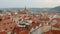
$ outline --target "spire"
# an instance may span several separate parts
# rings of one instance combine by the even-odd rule
[[[26,5],[24,10],[28,10],[26,8]]]

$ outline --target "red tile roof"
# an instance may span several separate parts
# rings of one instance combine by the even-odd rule
[[[0,31],[4,30],[4,31],[8,32],[9,31],[15,27],[15,23],[13,22],[9,19],[5,20],[3,20],[0,24]]]

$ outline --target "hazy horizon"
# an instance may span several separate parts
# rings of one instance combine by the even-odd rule
[[[0,8],[24,8],[26,6],[28,8],[54,8],[52,7],[60,6],[60,0],[0,0]]]

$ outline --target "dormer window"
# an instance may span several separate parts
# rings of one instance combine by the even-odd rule
[[[12,27],[9,28],[12,29]]]
[[[7,29],[8,28],[4,29],[7,30]]]
[[[1,19],[0,19],[1,22],[3,20]]]
[[[21,21],[21,19],[18,20]]]
[[[12,22],[11,23],[12,25]]]
[[[6,25],[6,23],[2,24],[5,25]]]
[[[7,24],[9,24],[8,22]]]
[[[31,22],[34,23],[36,22]]]
[[[7,17],[7,19],[10,19],[10,17]]]

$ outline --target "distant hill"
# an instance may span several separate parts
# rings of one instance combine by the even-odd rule
[[[36,12],[43,11],[48,11],[49,13],[53,11],[54,9],[55,11],[60,13],[60,6],[56,6],[58,7],[50,8],[26,8],[30,11]],[[0,8],[0,10],[9,9],[14,10],[21,10],[25,8]],[[1,12],[2,11],[0,11],[0,12]]]
[[[57,10],[55,11],[60,12],[60,6],[58,6],[51,9],[52,10]]]

